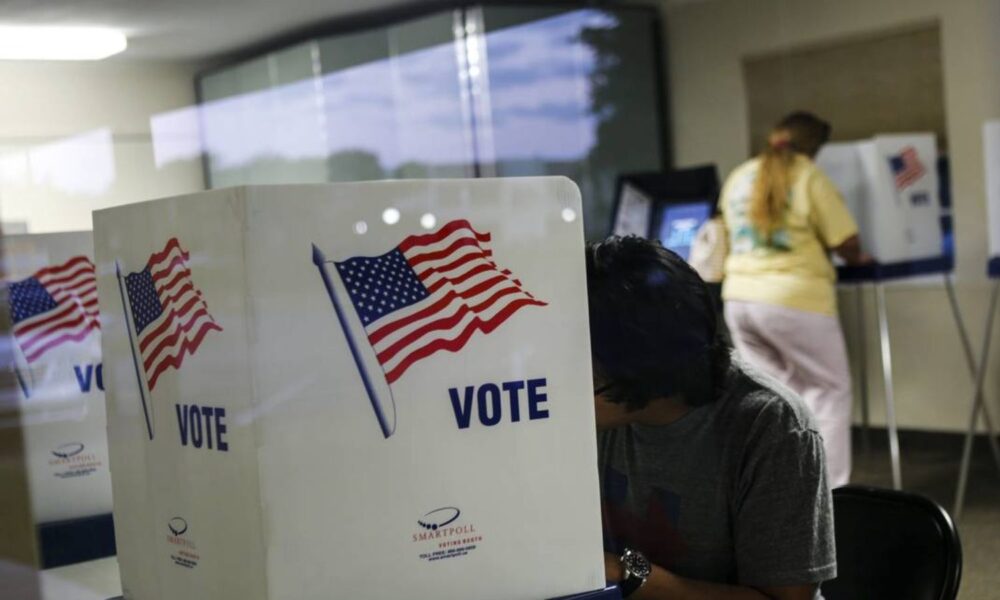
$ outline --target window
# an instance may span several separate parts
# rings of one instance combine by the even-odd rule
[[[576,9],[491,5],[447,11],[385,27],[315,39],[206,74],[199,81],[201,126],[209,187],[256,183],[281,183],[439,177],[565,175],[576,181],[583,195],[587,238],[597,239],[608,233],[615,180],[621,172],[661,169],[664,159],[654,11],[647,9]]]

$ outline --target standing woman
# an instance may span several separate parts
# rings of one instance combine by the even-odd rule
[[[744,359],[774,377],[799,394],[812,411],[824,441],[830,487],[848,484],[851,467],[850,431],[852,408],[851,379],[844,340],[837,315],[834,268],[829,255],[833,251],[849,264],[862,264],[872,261],[861,249],[857,226],[832,182],[812,161],[830,135],[830,125],[809,112],[795,112],[782,119],[771,132],[765,152],[735,169],[723,187],[720,203],[730,242],[730,253],[726,261],[723,294],[726,320],[736,347]]]

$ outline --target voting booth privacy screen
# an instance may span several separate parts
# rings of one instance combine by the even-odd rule
[[[686,260],[690,257],[691,246],[698,231],[704,223],[710,219],[718,199],[719,186],[717,173],[714,164],[664,172],[626,174],[619,179],[615,211],[613,215],[612,234],[621,236],[634,235],[659,240],[664,247],[676,253]]]
[[[580,195],[565,177],[245,187],[220,190],[97,211],[94,216],[117,542],[124,595],[137,599],[519,598],[535,600],[603,588],[604,581]]]
[[[993,277],[1000,277],[1000,120],[985,122],[983,133],[987,199],[989,242],[989,274]]]
[[[4,235],[3,245],[14,360],[13,370],[18,384],[19,425],[22,429],[33,516],[37,524],[109,513],[112,505],[105,422],[104,387],[92,238],[90,231],[30,235]]]
[[[934,134],[902,134],[898,135],[880,135],[868,140],[826,144],[815,160],[838,188],[858,223],[862,245],[879,263],[886,265],[919,261],[943,256],[943,249],[938,175],[936,170],[937,152]]]

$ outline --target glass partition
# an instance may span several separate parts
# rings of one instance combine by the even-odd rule
[[[199,78],[201,126],[210,188],[240,184],[488,176],[564,175],[574,180],[584,194],[586,237],[597,240],[608,232],[616,177],[624,172],[660,169],[664,163],[654,11],[643,9],[575,9],[529,6],[488,6],[447,11],[385,27],[325,37],[219,69]]]

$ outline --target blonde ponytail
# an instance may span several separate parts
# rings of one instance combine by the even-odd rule
[[[750,223],[768,246],[772,246],[774,235],[784,223],[792,181],[792,170],[798,153],[812,159],[830,138],[832,126],[812,113],[798,111],[785,116],[775,127],[770,134],[767,147],[761,156],[758,173],[751,194],[748,209]]]
[[[767,245],[771,245],[773,235],[783,224],[791,182],[791,170],[794,163],[795,154],[791,148],[789,132],[778,129],[771,134],[767,148],[761,156],[757,176],[751,193],[748,212],[750,221],[754,228],[766,241]]]

